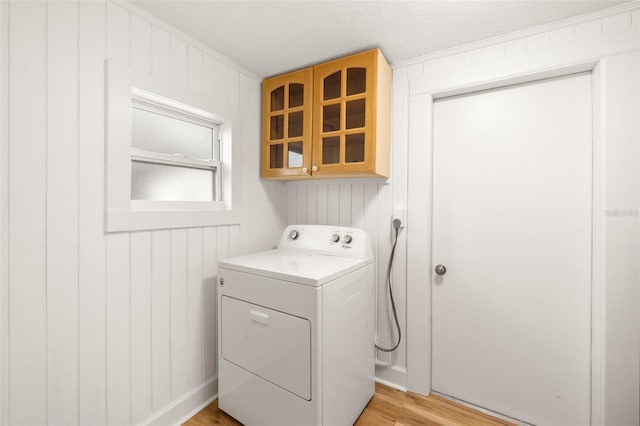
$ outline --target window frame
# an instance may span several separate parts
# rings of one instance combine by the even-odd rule
[[[230,106],[226,99],[222,100],[192,92],[133,69],[124,64],[109,60],[105,64],[105,151],[106,155],[105,198],[105,232],[114,232],[239,224],[240,176],[241,161],[231,161],[239,158],[240,123],[238,108]],[[220,159],[208,161],[184,158],[168,154],[156,153],[133,147],[131,139],[132,108],[144,105],[143,109],[207,126],[216,125],[218,129]],[[131,200],[131,164],[134,159],[142,161],[215,170],[215,201],[177,201]]]
[[[178,153],[169,154],[151,151],[134,147],[133,141],[130,149],[132,161],[207,170],[214,172],[213,199],[215,210],[220,209],[222,200],[221,193],[222,187],[221,182],[222,178],[220,157],[222,142],[220,125],[210,113],[192,107],[167,100],[151,93],[146,92],[136,87],[132,87],[132,109],[137,109],[212,129],[212,159],[206,160],[191,158]],[[132,209],[141,210],[150,203],[158,205],[158,200],[132,200]]]

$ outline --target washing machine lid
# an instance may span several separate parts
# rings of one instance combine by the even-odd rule
[[[219,261],[219,268],[243,272],[316,287],[323,285],[369,264],[373,263],[373,258],[358,259],[317,253],[308,251],[298,250],[276,249],[228,259]]]

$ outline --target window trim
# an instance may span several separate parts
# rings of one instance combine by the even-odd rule
[[[226,99],[219,99],[192,92],[133,69],[126,65],[109,59],[105,63],[105,151],[106,157],[105,172],[105,232],[114,232],[239,224],[240,179],[242,162],[240,161],[241,131],[238,107],[232,107]],[[214,123],[218,128],[220,160],[199,160],[159,153],[155,153],[131,146],[131,108],[141,104],[147,110],[165,115],[169,110],[170,116],[210,127]],[[213,170],[221,175],[216,180],[216,201],[173,201],[131,200],[131,164],[132,160],[202,168]]]

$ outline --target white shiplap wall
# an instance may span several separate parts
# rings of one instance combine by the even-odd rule
[[[416,133],[413,129],[430,120],[427,116],[410,121],[410,105],[418,100],[412,95],[419,92],[432,81],[437,81],[445,87],[450,80],[460,79],[460,75],[472,75],[482,80],[516,65],[525,69],[530,66],[531,57],[550,55],[560,64],[577,51],[589,52],[578,60],[582,62],[637,49],[629,45],[629,33],[635,31],[636,41],[640,39],[640,3],[636,1],[551,24],[465,45],[393,65],[392,122],[392,173],[388,181],[357,181],[317,182],[309,181],[287,183],[287,223],[322,223],[363,227],[371,235],[377,260],[378,334],[382,344],[388,343],[393,328],[386,290],[385,274],[392,241],[391,219],[394,209],[407,209],[409,191],[420,196],[427,204],[431,188],[424,182],[408,180],[410,133]],[[423,378],[414,371],[429,369],[428,360],[414,358],[408,362],[407,333],[428,335],[430,304],[412,306],[424,313],[422,320],[407,330],[407,294],[428,291],[430,253],[423,250],[413,250],[410,255],[426,266],[417,274],[407,277],[407,243],[407,239],[413,239],[413,246],[425,246],[414,237],[429,234],[422,229],[430,227],[429,217],[415,217],[415,210],[408,209],[407,227],[400,235],[393,272],[393,284],[404,341],[393,355],[378,352],[378,360],[391,363],[391,367],[379,367],[376,371],[377,378],[387,381],[401,388],[424,391],[425,380],[418,386],[411,384],[411,367],[415,377]],[[430,157],[424,155],[416,160],[417,167],[430,168]],[[629,337],[634,329],[630,326],[624,329]],[[428,352],[428,348],[421,348],[418,352]],[[421,139],[413,144],[423,143]]]
[[[386,284],[387,267],[394,237],[391,224],[394,206],[399,208],[405,205],[399,189],[401,178],[395,179],[350,179],[292,182],[286,183],[287,224],[316,224],[357,227],[366,231],[371,238],[376,265],[378,310],[377,315],[377,327],[380,346],[391,347],[396,339],[395,327],[393,323]],[[394,272],[392,277],[401,328],[405,330],[405,280],[404,273],[406,269],[405,242],[404,232],[400,233],[394,261]],[[394,354],[378,352],[378,360],[393,364],[399,375],[382,369],[378,369],[378,376],[384,380],[389,380],[403,388],[405,379],[406,347],[403,343]]]
[[[592,347],[592,424],[639,424],[640,383],[638,335],[639,331],[638,304],[639,286],[637,256],[638,219],[631,214],[623,219],[608,215],[607,211],[638,212],[638,112],[640,77],[638,70],[640,46],[640,2],[635,1],[560,22],[449,50],[396,65],[393,78],[404,78],[410,90],[406,99],[410,106],[408,114],[410,159],[407,165],[413,178],[409,187],[410,216],[419,211],[425,220],[414,221],[409,235],[408,290],[409,317],[408,388],[413,391],[428,392],[430,384],[430,338],[428,326],[431,312],[429,287],[421,282],[431,273],[429,263],[422,260],[430,257],[430,196],[420,184],[421,177],[430,176],[430,168],[422,165],[431,162],[430,134],[432,130],[431,96],[464,92],[470,88],[494,87],[507,79],[533,75],[583,65],[598,64],[594,72],[597,90],[595,94],[594,162],[595,166],[594,193],[593,314]]]
[[[126,425],[152,420],[171,410],[194,394],[206,399],[215,392],[215,315],[217,259],[272,247],[284,225],[285,185],[259,180],[259,113],[260,80],[225,58],[127,4],[104,2],[35,1],[2,3],[3,69],[3,100],[8,142],[2,141],[2,178],[6,209],[2,238],[7,238],[8,258],[2,266],[2,359],[0,424],[103,424]],[[188,90],[223,98],[242,112],[242,137],[233,141],[242,145],[242,156],[234,166],[244,166],[242,195],[246,200],[241,223],[227,226],[104,234],[104,59],[116,59]]]
[[[128,424],[156,418],[199,389],[210,389],[206,381],[215,376],[215,290],[216,260],[234,254],[268,248],[275,243],[284,224],[307,223],[359,226],[371,234],[378,265],[378,332],[382,344],[389,344],[392,325],[383,282],[392,241],[391,222],[392,208],[406,208],[408,190],[429,192],[422,182],[407,182],[410,89],[432,75],[499,61],[592,37],[597,48],[599,35],[640,22],[639,10],[570,20],[564,23],[462,47],[394,66],[393,88],[393,138],[392,177],[388,180],[349,180],[278,183],[259,180],[259,82],[240,67],[133,7],[102,2],[75,2],[1,2],[0,25],[3,55],[1,103],[10,113],[0,132],[3,137],[1,156],[3,211],[3,245],[0,296],[0,335],[5,351],[0,368],[0,424]],[[104,164],[103,61],[108,58],[123,61],[182,87],[227,99],[243,111],[244,210],[241,225],[104,235]],[[406,332],[407,240],[412,224],[425,222],[409,213],[407,234],[401,232],[393,275],[402,328]],[[392,363],[392,368],[378,368],[377,376],[402,387],[407,385],[406,339],[396,354],[378,354],[378,359]]]

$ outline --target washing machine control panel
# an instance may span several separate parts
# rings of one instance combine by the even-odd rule
[[[338,227],[323,225],[291,225],[285,229],[278,245],[278,249],[287,249],[306,250],[326,254],[358,258],[366,258],[372,256],[371,242],[367,233],[358,228],[344,227]]]

